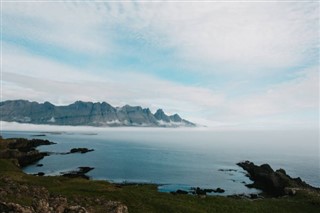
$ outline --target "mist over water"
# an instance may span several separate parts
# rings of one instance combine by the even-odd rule
[[[88,128],[68,129],[64,128],[65,132],[59,133],[43,133],[47,136],[38,138],[50,140],[57,143],[56,145],[38,147],[41,151],[67,152],[72,148],[81,147],[92,148],[96,151],[84,154],[52,155],[40,161],[44,166],[39,168],[33,165],[27,167],[23,170],[28,173],[44,172],[48,175],[57,175],[63,171],[73,170],[80,166],[96,167],[87,174],[93,179],[102,179],[114,182],[140,182],[166,184],[159,187],[160,191],[167,191],[192,187],[216,188],[220,187],[226,190],[226,194],[256,192],[245,187],[242,182],[250,183],[242,169],[235,164],[240,161],[249,160],[257,164],[269,163],[273,169],[284,168],[291,177],[300,177],[309,184],[320,187],[319,160],[319,136],[317,131],[308,130],[294,131],[217,131],[210,129],[164,129],[142,128]],[[43,130],[28,129],[31,131],[2,131],[3,137],[22,137],[33,138]],[[219,169],[234,169],[238,171],[219,171]]]

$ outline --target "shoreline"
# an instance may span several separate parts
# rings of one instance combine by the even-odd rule
[[[292,178],[286,174],[285,170],[281,169],[274,172],[272,168],[267,164],[260,165],[260,167],[249,161],[243,161],[235,164],[243,169],[243,173],[250,178],[253,183],[249,184],[243,183],[246,187],[256,189],[261,191],[257,193],[244,193],[224,194],[225,190],[222,188],[201,188],[198,186],[189,186],[188,189],[184,188],[178,188],[175,190],[160,190],[159,187],[164,186],[181,185],[179,184],[170,184],[142,182],[129,181],[117,182],[110,180],[102,179],[107,182],[119,186],[137,185],[135,186],[148,185],[153,185],[158,187],[159,192],[175,194],[185,194],[207,196],[239,196],[255,198],[263,198],[263,196],[267,196],[272,197],[293,194],[292,190],[289,192],[284,192],[286,187],[298,186],[311,189],[320,190],[320,188],[314,187],[302,181],[300,177],[296,178]],[[33,139],[29,140],[24,138],[7,138],[7,140],[11,142],[6,145],[9,147],[9,157],[17,158],[21,170],[27,166],[36,164],[40,160],[49,155],[65,155],[78,153],[83,154],[94,151],[94,149],[82,148],[73,148],[68,152],[39,152],[36,148],[41,145],[51,145],[56,143],[47,140],[39,139]],[[72,178],[82,178],[95,181],[97,180],[87,175],[87,173],[94,169],[94,167],[82,166],[72,170],[61,172],[53,172],[61,175],[50,175],[53,176],[60,176]],[[277,182],[289,182],[287,181],[295,182],[280,187],[276,186]],[[43,176],[48,176],[43,172],[34,173],[28,173],[32,175]],[[219,171],[225,172],[232,171],[239,171],[235,169],[219,169]],[[285,181],[273,176],[281,174],[283,179],[285,175]],[[2,152],[0,158],[8,158],[7,154]],[[15,153],[12,157],[12,151],[16,149],[21,153]],[[256,175],[263,175],[262,180],[258,178],[258,183]],[[35,165],[42,168],[43,164],[42,164]],[[267,172],[270,177],[266,178]],[[260,171],[262,167],[265,171]],[[37,136],[41,137],[44,135],[39,135]],[[280,180],[275,180],[273,179],[277,178]],[[276,174],[279,170],[280,173]]]
[[[175,193],[165,193],[157,191],[158,185],[154,184],[143,184],[131,183],[117,184],[99,180],[89,180],[78,177],[74,178],[59,176],[35,176],[24,173],[17,164],[17,160],[12,159],[0,159],[0,210],[3,211],[9,210],[15,212],[21,211],[28,212],[63,212],[72,210],[76,212],[102,212],[107,213],[150,212],[207,212],[208,209],[218,212],[249,212],[254,209],[259,209],[265,212],[275,211],[282,209],[283,211],[300,209],[300,211],[317,212],[320,206],[320,199],[319,192],[308,191],[304,190],[301,191],[297,190],[295,195],[289,195],[277,197],[260,197],[255,195],[251,196],[240,195],[224,196],[203,194],[207,189],[195,188],[195,195],[186,194],[182,191]],[[10,139],[0,139],[0,152],[4,150],[4,144],[9,145],[5,141]],[[238,210],[231,207],[236,205]]]

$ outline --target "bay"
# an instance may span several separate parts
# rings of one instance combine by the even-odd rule
[[[106,128],[70,129],[66,128],[62,132],[60,127],[58,131],[44,132],[40,130],[24,131],[1,131],[4,138],[13,137],[36,138],[47,139],[58,144],[38,147],[41,151],[58,152],[68,152],[71,148],[84,147],[96,150],[85,154],[51,155],[39,161],[44,167],[31,165],[23,169],[27,173],[34,173],[43,172],[47,175],[58,175],[62,172],[73,170],[81,166],[95,167],[87,174],[93,179],[105,180],[118,183],[126,182],[159,184],[159,190],[165,192],[181,189],[187,190],[191,187],[212,188],[220,187],[227,191],[222,195],[259,192],[254,189],[249,189],[243,184],[251,182],[242,169],[235,164],[241,161],[249,160],[257,164],[269,163],[273,169],[284,168],[291,177],[300,177],[305,181],[313,186],[320,187],[319,152],[319,136],[317,131],[308,130],[290,131],[263,131],[259,130],[253,131],[217,131],[210,129],[165,129],[143,128]],[[35,136],[43,133],[46,136]]]

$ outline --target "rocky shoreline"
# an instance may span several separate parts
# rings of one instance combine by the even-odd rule
[[[54,154],[62,154],[60,155],[73,154],[78,153],[83,154],[94,151],[94,149],[82,148],[73,148],[68,152],[63,153],[47,152],[39,152],[36,148],[42,145],[52,145],[57,143],[46,140],[40,139],[33,139],[29,140],[24,138],[15,138],[5,139],[0,138],[1,142],[0,146],[0,159],[9,159],[13,161],[18,167],[22,168],[35,163],[47,156]],[[95,168],[87,167],[79,167],[78,170],[69,171],[69,172],[62,173],[62,176],[67,177],[73,178],[78,177],[89,179],[89,177],[85,174]],[[46,174],[43,172],[40,172],[34,175],[43,176]],[[36,167],[42,167],[44,164],[37,164]]]
[[[248,172],[247,176],[254,182],[251,184],[246,184],[247,187],[261,189],[265,195],[275,197],[287,195],[295,195],[298,190],[309,190],[314,191],[320,193],[320,189],[312,186],[303,181],[299,177],[293,178],[286,174],[286,171],[283,169],[279,169],[275,171],[271,168],[271,166],[267,164],[263,164],[258,166],[253,163],[249,161],[245,161],[237,163],[237,165],[244,169],[244,170]]]
[[[62,174],[63,177],[75,178],[79,178],[90,179],[88,178],[90,177],[85,174],[92,170],[95,168],[89,167],[80,167],[76,170],[63,173]]]
[[[26,166],[34,163],[49,155],[49,153],[45,152],[40,152],[37,150],[35,148],[41,145],[49,145],[56,144],[47,140],[35,139],[27,140],[29,139],[17,138],[11,138],[13,139],[2,140],[1,142],[0,159],[13,159],[17,165],[17,166],[21,167],[25,167]]]
[[[34,212],[47,213],[62,212],[95,212],[89,208],[96,206],[101,206],[109,213],[128,213],[128,208],[120,202],[107,200],[103,198],[92,198],[77,196],[73,199],[69,200],[64,196],[49,193],[48,189],[44,187],[20,183],[11,178],[0,175],[0,212],[21,212],[25,213]],[[247,199],[252,200],[268,198],[268,197],[277,198],[285,196],[293,196],[302,192],[312,193],[318,198],[320,194],[320,189],[310,186],[299,178],[292,178],[282,169],[274,171],[268,164],[258,166],[249,161],[244,161],[236,164],[248,173],[246,174],[254,183],[245,185],[250,188],[256,188],[262,190],[262,194],[251,194],[247,195],[243,194],[225,196],[231,199]],[[54,143],[47,140],[35,139],[30,140],[26,139],[2,139],[0,136],[0,159],[6,159],[11,161],[20,168],[35,163],[51,153],[40,152],[35,148],[41,145],[50,145]],[[221,188],[211,189],[204,189],[197,187],[193,187],[188,190],[175,190],[170,194],[183,196],[188,194],[195,195],[200,198],[207,198],[207,195],[219,194],[223,194],[225,190]],[[60,178],[67,177],[67,179],[71,178],[89,179],[89,177],[85,174],[95,168],[89,167],[80,167],[76,170],[64,173],[63,172]],[[7,199],[15,195],[17,199],[27,197],[32,198],[32,204],[28,206],[13,202]],[[55,154],[70,154],[77,153],[82,154],[95,150],[84,148],[74,148],[66,153],[52,153]],[[121,190],[127,187],[144,187],[137,184],[114,184],[112,186]],[[221,169],[218,171],[227,172],[235,172],[235,169]],[[41,176],[46,175],[40,172],[36,175]],[[82,203],[91,203],[86,206]],[[41,167],[41,164],[36,165]]]
[[[205,196],[209,193],[224,193],[225,191],[224,189],[217,187],[219,188],[213,189],[203,189],[199,187],[191,187],[190,190],[186,191],[188,190],[183,190],[179,189],[175,191],[171,191],[170,193],[174,195],[181,194],[189,194],[201,196]]]
[[[274,197],[288,195],[295,195],[297,190],[311,190],[320,192],[320,189],[310,186],[299,178],[292,178],[288,175],[286,173],[284,169],[279,169],[275,171],[267,164],[265,164],[258,166],[249,161],[244,161],[236,164],[248,173],[246,175],[254,182],[251,184],[247,184],[243,182],[248,188],[255,188],[263,191],[261,194],[254,194],[246,195],[242,194],[238,195],[231,195],[232,197],[239,196],[237,197],[253,198],[251,199],[261,198],[265,196]],[[1,139],[0,159],[10,159],[14,161],[16,165],[22,168],[28,165],[33,164],[45,157],[51,154],[60,154],[62,155],[78,153],[82,154],[94,151],[94,149],[83,148],[72,148],[69,152],[61,153],[56,153],[40,152],[35,148],[41,145],[51,145],[56,143],[47,140],[39,139],[32,139],[30,140],[22,138],[14,138],[10,139]],[[222,188],[210,189],[204,189],[197,187],[192,187],[188,190],[176,189],[178,190],[169,192],[174,195],[181,194],[189,194],[203,196],[214,193],[222,194],[226,191]],[[61,176],[72,178],[80,178],[89,179],[89,176],[85,174],[94,169],[93,167],[89,167],[83,166],[71,171],[61,173]],[[235,172],[235,169],[219,169],[219,171],[226,172]],[[43,176],[46,173],[40,172],[34,175]],[[38,167],[42,167],[44,164],[37,164]]]
[[[293,178],[286,174],[286,171],[283,169],[279,169],[274,171],[269,164],[256,165],[252,162],[248,161],[243,161],[236,164],[243,169],[245,174],[254,182],[249,184],[242,182],[245,186],[249,188],[253,188],[261,190],[261,193],[255,194],[238,194],[228,195],[228,197],[236,198],[251,199],[262,199],[266,197],[270,197],[274,198],[284,196],[292,196],[296,195],[298,191],[305,191],[313,193],[320,195],[320,189],[312,186],[303,181],[299,178],[301,177]],[[197,187],[192,187],[188,190],[184,190],[180,189],[173,191],[169,192],[174,195],[185,194],[190,194],[199,196],[203,197],[211,193],[223,193],[226,191],[222,188],[210,189],[204,189]],[[219,171],[226,172],[237,172],[237,169],[219,169]]]
[[[92,198],[77,196],[73,199],[69,200],[65,197],[60,195],[52,194],[44,187],[26,184],[22,184],[9,177],[0,175],[0,212],[11,213],[19,212],[22,213],[82,213],[95,212],[91,210],[92,206],[100,206],[106,213],[128,213],[128,208],[120,202],[115,201],[105,200],[102,198]],[[17,167],[22,168],[28,165],[36,163],[44,157],[49,155],[51,153],[40,152],[35,148],[41,145],[49,145],[56,144],[47,140],[37,139],[31,139],[31,140],[20,138],[3,139],[0,135],[0,159],[6,159],[12,161]],[[94,168],[89,167],[79,167],[78,170],[72,171],[62,174],[63,177],[74,178],[79,178],[90,179],[85,174]],[[15,197],[15,199],[32,199],[32,204],[27,206],[12,202],[6,201],[11,197]],[[84,153],[92,151],[92,149],[82,148],[75,148],[64,154],[79,153]],[[90,205],[84,206],[79,205],[79,203],[90,203]],[[37,176],[44,176],[44,172],[39,172]],[[42,166],[42,164],[38,164],[37,166]]]

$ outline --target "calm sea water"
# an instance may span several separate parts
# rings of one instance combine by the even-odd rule
[[[32,165],[27,167],[23,170],[28,173],[44,172],[48,175],[58,175],[64,171],[73,170],[80,166],[86,166],[95,167],[87,174],[93,179],[102,179],[114,182],[158,183],[160,191],[172,191],[178,189],[187,189],[192,187],[215,188],[219,187],[226,190],[225,195],[237,193],[255,193],[255,189],[247,189],[242,182],[250,183],[244,172],[236,163],[245,160],[250,160],[257,164],[268,163],[275,169],[284,168],[291,177],[300,177],[308,183],[314,186],[320,187],[319,150],[319,136],[317,131],[226,131],[163,129],[100,129],[94,132],[72,131],[67,131],[60,134],[52,133],[43,133],[47,136],[41,137],[33,136],[40,133],[40,131],[3,131],[2,134],[4,138],[13,137],[38,138],[46,139],[58,143],[55,145],[38,147],[41,151],[62,152],[68,152],[71,148],[80,147],[92,148],[96,151],[83,154],[55,155],[49,156],[40,161],[45,166],[39,167]],[[238,171],[218,171],[221,169],[234,169]]]

